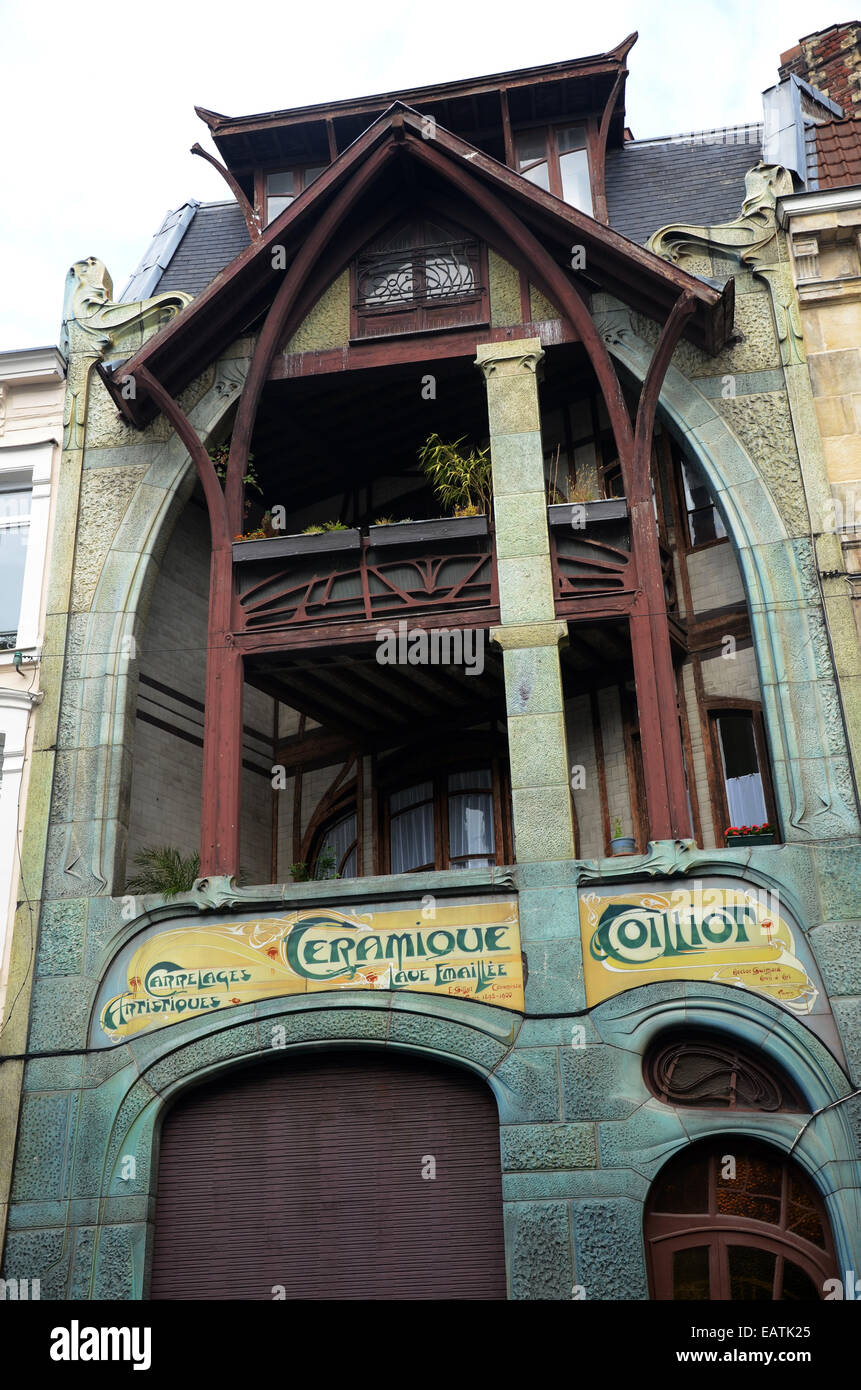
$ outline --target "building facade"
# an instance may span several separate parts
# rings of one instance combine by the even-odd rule
[[[17,1112],[0,1160],[11,1170],[3,1277],[40,1279],[42,1298],[825,1298],[861,1260],[859,810],[850,703],[859,650],[847,598],[822,571],[846,569],[839,539],[817,525],[831,494],[779,200],[796,189],[791,169],[763,158],[773,131],[758,125],[637,143],[625,126],[624,89],[633,36],[609,54],[433,88],[235,119],[202,110],[233,200],[170,213],[121,298],[95,257],[73,265],[65,299],[70,362],[48,637],[63,676],[38,712],[28,844],[40,861],[38,950],[16,927],[12,971],[27,1009],[6,1020],[4,1080]],[[144,892],[157,848],[171,849],[179,893]],[[835,114],[809,82],[818,118]]]
[[[54,347],[0,353],[0,612],[0,1000],[4,995],[13,922],[18,900],[27,896],[27,874],[22,879],[20,858],[32,748],[31,712],[41,700],[40,661],[45,634],[46,572],[59,470],[66,362]],[[37,916],[29,918],[29,929],[35,937]]]

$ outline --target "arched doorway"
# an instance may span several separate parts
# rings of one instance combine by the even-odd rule
[[[736,1133],[691,1146],[669,1162],[656,1178],[647,1201],[644,1230],[652,1297],[658,1300],[745,1300],[812,1301],[824,1298],[823,1282],[836,1274],[833,1242],[827,1216],[818,1192],[799,1166],[776,1150]]]
[[[498,1118],[491,1090],[469,1072],[406,1056],[359,1050],[264,1064],[203,1085],[182,1096],[167,1115],[162,1130],[150,1297],[154,1299],[504,1299],[506,1295]]]

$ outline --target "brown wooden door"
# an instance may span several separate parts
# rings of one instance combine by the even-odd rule
[[[254,1067],[186,1093],[167,1115],[162,1133],[150,1298],[270,1300],[280,1294],[289,1299],[504,1299],[505,1279],[498,1118],[490,1089],[470,1073],[410,1058],[357,1051]]]
[[[646,1208],[644,1232],[649,1261],[653,1297],[658,1300],[767,1301],[811,1301],[823,1298],[825,1281],[837,1274],[832,1236],[821,1198],[807,1175],[783,1155],[755,1141],[728,1136],[694,1145],[669,1162],[655,1181]]]

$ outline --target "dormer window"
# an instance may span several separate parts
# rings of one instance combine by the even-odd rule
[[[273,221],[287,206],[325,170],[326,165],[319,166],[303,166],[267,175],[266,182],[267,225]]]
[[[560,127],[540,127],[516,132],[514,137],[517,169],[525,178],[591,216],[593,211],[587,140],[587,128],[584,122]]]

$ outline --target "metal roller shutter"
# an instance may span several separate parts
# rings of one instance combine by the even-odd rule
[[[355,1051],[248,1069],[187,1093],[167,1115],[162,1134],[150,1298],[272,1300],[274,1286],[283,1286],[287,1299],[505,1299],[505,1279],[498,1118],[490,1088],[468,1072],[405,1057]],[[428,1158],[435,1160],[435,1179],[421,1177]]]

